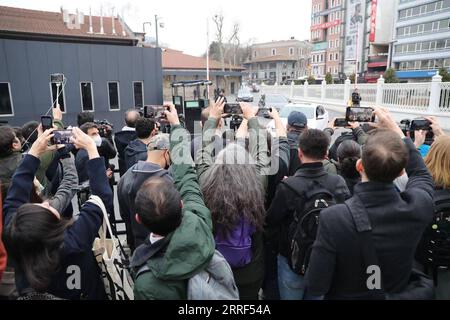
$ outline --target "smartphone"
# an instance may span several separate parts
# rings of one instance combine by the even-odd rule
[[[42,130],[44,131],[53,128],[53,120],[51,116],[41,116],[41,122]]]
[[[226,103],[224,107],[224,113],[227,114],[232,114],[236,115],[237,114],[241,114],[243,113],[241,107],[239,103]]]
[[[429,120],[423,119],[416,119],[411,121],[410,130],[413,131],[423,130],[427,131],[431,130],[431,123]]]
[[[54,144],[62,144],[64,145],[71,144],[70,138],[72,137],[72,130],[55,130],[54,132],[53,130],[54,137],[53,135],[52,142]]]
[[[169,107],[165,107],[161,105],[147,105],[149,106],[144,106],[144,116],[145,118],[158,119],[165,119],[166,117],[166,115],[164,111],[168,111],[170,110]]]
[[[374,122],[375,120],[374,109],[369,107],[347,107],[346,112],[346,116],[345,120],[349,122]]]
[[[337,118],[334,123],[334,126],[337,127],[345,127],[349,126],[349,125],[348,121],[344,118]]]

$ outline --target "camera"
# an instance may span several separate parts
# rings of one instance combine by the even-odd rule
[[[413,140],[415,139],[415,131],[417,131],[422,130],[427,131],[425,140],[425,144],[430,145],[431,145],[434,139],[434,133],[431,127],[431,123],[429,120],[425,119],[415,119],[411,121],[412,120],[406,119],[404,119],[400,121],[400,125],[399,125],[405,135],[409,137]]]
[[[369,107],[347,107],[346,112],[346,116],[345,120],[348,122],[374,122],[375,120],[374,109]]]
[[[337,118],[334,123],[334,126],[337,127],[345,127],[349,126],[349,125],[348,121],[344,118]]]
[[[102,120],[94,120],[94,122],[98,127],[100,137],[107,138],[111,135],[111,128],[112,130],[114,126],[108,120],[104,119]]]
[[[236,130],[239,128],[243,120],[242,116],[234,115],[231,117],[230,124],[230,129],[235,131]]]
[[[72,130],[57,130],[53,131],[53,133],[54,135],[52,139],[52,144],[56,144],[57,145],[61,144],[66,145],[71,144],[70,138],[72,137]]]
[[[224,113],[226,114],[239,115],[243,113],[241,107],[239,103],[226,103],[224,107]]]

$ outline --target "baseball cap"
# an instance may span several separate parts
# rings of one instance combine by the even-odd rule
[[[307,118],[304,113],[298,111],[294,111],[290,113],[288,117],[288,124],[289,126],[302,127],[306,127],[307,123]]]
[[[168,134],[160,134],[153,136],[147,146],[147,150],[149,151],[160,150],[169,150],[170,148],[170,135]]]

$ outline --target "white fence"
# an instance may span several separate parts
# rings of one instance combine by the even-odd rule
[[[433,76],[432,82],[422,83],[386,84],[382,76],[376,84],[358,84],[356,87],[362,99],[361,104],[382,106],[397,112],[430,115],[442,115],[447,118],[450,117],[450,83],[442,83],[440,75]],[[347,105],[355,88],[347,78],[345,84],[335,84],[327,85],[324,80],[321,85],[310,85],[306,82],[304,85],[262,86],[262,93],[275,93],[282,94],[291,99],[307,100],[315,102],[335,104],[338,105]]]

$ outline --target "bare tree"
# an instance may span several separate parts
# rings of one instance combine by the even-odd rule
[[[233,58],[233,65],[236,65],[236,61],[237,51],[240,45],[239,30],[240,32],[240,24],[237,22],[235,22],[233,26],[232,32],[229,38],[228,42],[233,53],[232,52]],[[230,65],[231,65],[231,61],[230,60]],[[230,67],[231,70],[231,66]]]
[[[216,26],[216,40],[218,44],[219,48],[221,63],[222,67],[222,71],[225,71],[225,66],[224,68],[225,62],[224,52],[223,43],[223,29],[224,17],[222,13],[218,13],[220,14],[216,14],[213,18],[213,20]]]

